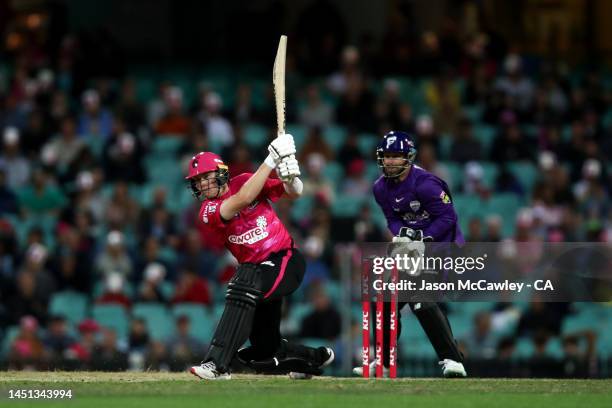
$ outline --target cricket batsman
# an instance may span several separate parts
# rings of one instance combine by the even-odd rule
[[[373,193],[386,218],[388,227],[394,237],[395,247],[403,248],[407,252],[417,251],[422,256],[425,246],[422,242],[448,242],[463,243],[464,239],[460,229],[447,184],[435,175],[414,164],[417,151],[413,139],[409,134],[399,131],[391,131],[385,135],[376,150],[377,162],[383,173],[373,185]],[[463,357],[456,344],[448,319],[435,302],[398,302],[398,337],[401,333],[401,310],[407,303],[421,325],[437,354],[444,377],[463,377],[467,375],[463,365]],[[384,331],[383,340],[383,374],[388,376],[389,356],[390,303],[384,303],[383,322]],[[355,375],[362,375],[363,367],[357,367],[352,370]],[[370,375],[374,376],[376,360],[370,364]]]
[[[334,352],[327,347],[312,348],[290,343],[281,337],[280,328],[282,298],[294,292],[302,281],[305,271],[305,260],[270,204],[284,196],[295,198],[301,195],[303,184],[299,178],[300,172],[293,137],[286,133],[273,140],[268,147],[270,153],[254,174],[243,174],[230,178],[229,169],[218,155],[210,152],[200,152],[191,159],[186,179],[193,194],[202,203],[198,218],[211,238],[221,240],[238,261],[239,265],[227,288],[224,311],[219,321],[208,351],[202,363],[191,367],[190,372],[199,378],[208,380],[231,379],[230,364],[235,355],[244,364],[260,372],[320,375],[323,368],[334,360]],[[275,168],[281,180],[268,177]],[[251,345],[239,351],[248,338]]]

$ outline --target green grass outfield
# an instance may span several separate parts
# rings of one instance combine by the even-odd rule
[[[486,379],[422,379],[372,380],[323,377],[307,380],[291,380],[287,377],[236,375],[229,381],[208,382],[199,380],[187,373],[106,373],[84,372],[0,372],[0,406],[79,407],[96,408],[143,407],[147,408],[166,407],[230,407],[234,408],[283,407],[291,406],[310,407],[388,408],[397,406],[405,408],[428,407],[442,408],[481,407],[552,407],[556,408],[571,407],[612,407],[612,380]],[[73,396],[72,400],[19,401],[8,399],[9,389],[71,389]]]

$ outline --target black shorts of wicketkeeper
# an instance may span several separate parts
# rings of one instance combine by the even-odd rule
[[[241,361],[247,362],[271,359],[282,349],[285,353],[288,347],[291,352],[310,362],[314,366],[318,366],[323,357],[318,349],[295,345],[290,345],[282,340],[280,330],[282,299],[295,291],[301,284],[305,271],[305,260],[300,251],[294,247],[271,254],[265,261],[257,264],[247,263],[239,265],[235,274],[228,284],[225,308],[214,335],[205,361],[214,361],[218,370],[222,372],[228,371],[230,363],[238,350],[246,341],[250,339],[251,346],[241,352]]]

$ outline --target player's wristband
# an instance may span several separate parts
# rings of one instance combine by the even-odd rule
[[[270,154],[269,154],[264,161],[264,164],[273,169],[276,168],[276,164],[274,159],[272,155]]]

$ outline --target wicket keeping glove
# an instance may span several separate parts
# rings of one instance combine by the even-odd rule
[[[268,147],[269,152],[277,166],[278,166],[282,158],[293,155],[296,153],[295,143],[292,135],[288,134],[284,134],[279,136],[270,143]]]
[[[390,257],[395,257],[397,255],[402,255],[406,254],[410,257],[420,257],[424,255],[425,251],[425,246],[424,242],[433,241],[432,237],[424,237],[422,230],[414,230],[408,227],[401,227],[397,236],[393,237],[392,242],[393,244],[389,253]],[[413,274],[417,274],[419,271],[413,271]]]
[[[288,183],[292,182],[294,178],[300,176],[301,173],[299,168],[299,164],[297,160],[293,154],[292,155],[283,157],[277,165],[277,173],[282,181]]]

